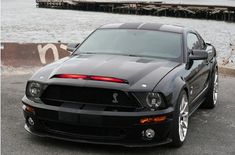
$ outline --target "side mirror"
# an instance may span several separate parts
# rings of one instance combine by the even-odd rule
[[[67,51],[72,52],[79,46],[79,43],[69,43],[67,46]]]
[[[208,59],[208,55],[207,51],[203,50],[192,50],[192,52],[189,56],[189,60],[203,60]]]

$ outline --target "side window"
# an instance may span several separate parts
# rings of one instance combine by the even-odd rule
[[[198,38],[197,35],[193,34],[194,33],[189,33],[187,36],[187,45],[188,49],[192,50],[195,49],[201,49],[201,47],[202,47]]]
[[[202,37],[199,35],[200,42],[201,46],[201,49],[206,49],[206,45]]]

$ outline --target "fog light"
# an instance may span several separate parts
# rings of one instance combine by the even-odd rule
[[[32,127],[34,124],[34,122],[32,118],[30,117],[28,118],[28,122]]]
[[[155,131],[152,129],[149,129],[142,131],[142,136],[145,138],[149,139],[149,140],[154,138],[155,134]]]

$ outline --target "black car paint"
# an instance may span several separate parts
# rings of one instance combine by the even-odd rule
[[[112,88],[121,90],[126,91],[144,91],[148,92],[152,91],[155,86],[166,74],[179,65],[179,63],[166,60],[162,59],[158,59],[135,57],[122,56],[112,55],[106,55],[98,54],[100,55],[92,54],[84,54],[82,55],[71,56],[61,63],[57,65],[52,64],[45,68],[40,70],[40,74],[36,74],[29,80],[32,81],[44,82],[52,84],[55,83],[60,83],[68,85],[74,85],[91,87],[95,87]],[[92,81],[71,79],[69,80],[65,79],[61,79],[51,78],[56,74],[64,74],[62,73],[71,74],[77,74],[90,75],[105,76],[114,77],[127,80],[129,84],[110,83],[97,81]],[[147,87],[143,87],[141,86],[143,83],[147,85]],[[143,60],[144,62],[140,62]],[[156,77],[156,73],[158,76]],[[39,77],[43,76],[43,78]]]
[[[189,60],[189,56],[191,51],[187,49],[186,43],[187,45],[186,37],[189,32],[197,34],[200,39],[201,37],[197,32],[191,29],[174,27],[166,27],[163,31],[173,31],[177,33],[182,33],[183,37],[182,47],[184,47],[182,61],[178,62],[161,59],[153,58],[134,57],[118,55],[100,55],[90,54],[72,55],[70,56],[48,65],[35,73],[29,81],[36,81],[48,84],[54,84],[91,87],[112,89],[121,90],[125,92],[158,92],[162,93],[168,106],[167,111],[170,107],[169,121],[173,119],[171,114],[174,110],[180,93],[183,89],[187,92],[190,105],[189,109],[191,114],[198,108],[205,98],[205,94],[209,86],[214,69],[217,67],[216,52],[213,46],[205,43],[205,49],[209,55],[207,60]],[[98,81],[91,81],[72,79],[58,79],[50,78],[54,75],[59,73],[74,74],[96,75],[113,77],[125,79],[130,83],[128,84],[111,83]],[[139,119],[143,117],[166,114],[165,111],[124,113],[118,112],[102,112],[102,114],[99,112],[83,111],[75,110],[76,113],[88,115],[100,115],[121,116],[123,117],[128,115],[128,119],[136,116],[134,124],[136,124]],[[57,108],[51,106],[35,103],[31,101],[25,96],[22,100],[24,104],[41,109],[48,109],[57,111],[64,110],[71,113],[71,109]],[[114,143],[107,141],[107,143],[128,146],[139,146],[138,144],[119,142]],[[167,140],[155,143],[151,143],[147,142],[139,145],[155,145],[170,142],[168,134]],[[29,132],[39,135],[44,135],[36,132],[28,129]],[[113,28],[115,27],[104,26],[100,28]],[[97,142],[94,140],[89,140],[85,142]],[[24,111],[26,119],[29,115]],[[142,87],[142,84],[146,84],[148,87]],[[56,138],[62,138],[58,136],[50,136]],[[105,141],[100,142],[98,140],[97,143],[106,143]],[[152,30],[153,25],[147,28]],[[138,27],[138,23],[134,25],[134,27]],[[170,129],[170,125],[165,127]],[[120,28],[126,28],[124,25]],[[158,30],[162,26],[158,26]]]

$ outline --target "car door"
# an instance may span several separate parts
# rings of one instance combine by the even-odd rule
[[[189,97],[191,101],[195,101],[205,89],[208,85],[209,67],[209,65],[208,60],[192,60],[190,70],[190,75],[191,73],[189,84]],[[199,36],[195,33],[193,32],[189,32],[187,35],[187,51],[189,55],[194,49],[205,50],[206,48],[206,46]]]

